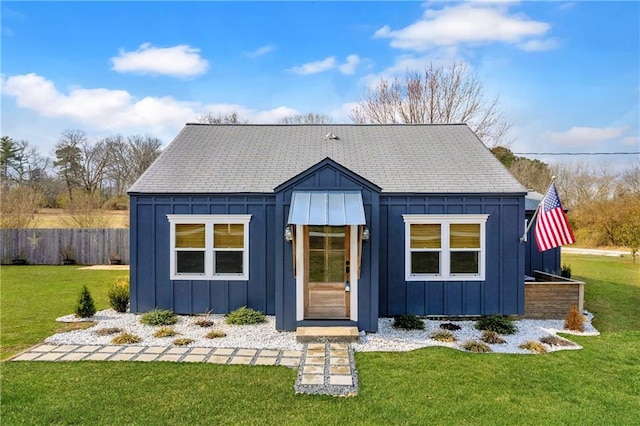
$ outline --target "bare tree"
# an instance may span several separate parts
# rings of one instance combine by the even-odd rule
[[[553,173],[557,178],[556,182],[564,207],[573,208],[577,206],[586,205],[594,201],[604,201],[610,199],[614,195],[616,183],[618,176],[608,165],[601,165],[599,169],[594,168],[585,162],[580,162],[576,163],[560,163],[552,166]]]
[[[333,123],[333,119],[329,116],[325,114],[317,113],[311,113],[294,115],[282,118],[279,122],[281,124],[329,124]]]
[[[247,124],[248,120],[241,119],[236,111],[232,111],[234,112],[224,114],[220,113],[215,115],[211,112],[206,113],[201,115],[197,118],[197,122],[205,124]]]
[[[454,63],[448,67],[432,65],[422,72],[408,73],[401,77],[395,77],[392,81],[382,78],[374,88],[366,91],[364,98],[352,111],[350,118],[357,123],[369,123],[384,124],[388,123],[409,124],[434,123],[467,123],[483,142],[490,148],[500,145],[508,147],[513,142],[506,137],[511,125],[507,120],[505,113],[499,108],[499,97],[487,100],[484,95],[484,87],[476,74],[472,73],[465,64]]]
[[[58,174],[65,181],[70,201],[73,196],[73,189],[80,185],[82,173],[82,153],[80,147],[81,143],[87,142],[87,135],[81,130],[64,130],[61,136],[55,147],[55,153],[56,159],[53,164],[58,170]]]
[[[106,172],[111,160],[111,151],[108,146],[109,138],[91,142],[85,138],[79,145],[81,153],[81,170],[82,172],[80,176],[81,186],[87,193],[92,194],[101,189],[104,181]]]
[[[37,189],[24,185],[10,188],[4,185],[0,194],[0,228],[27,228],[33,226],[37,220],[35,214],[42,201],[42,195]]]
[[[131,174],[129,178],[128,185],[133,184],[156,159],[160,155],[162,143],[157,137],[134,135],[127,138],[129,153],[130,151],[130,160],[132,164]]]

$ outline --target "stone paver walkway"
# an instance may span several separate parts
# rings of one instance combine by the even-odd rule
[[[144,361],[205,362],[219,364],[264,365],[279,365],[294,368],[299,367],[302,352],[294,350],[227,348],[189,347],[96,345],[63,345],[41,344],[30,349],[12,359],[12,361],[84,361],[88,360],[99,361]]]
[[[297,393],[334,395],[335,396],[356,396],[358,392],[358,379],[352,347],[345,343],[308,343],[304,348],[297,378],[294,388]]]

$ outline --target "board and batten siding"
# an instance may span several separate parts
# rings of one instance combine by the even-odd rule
[[[419,196],[415,195],[393,195],[383,194],[380,198],[380,228],[374,232],[380,232],[379,309],[380,316],[391,316],[409,314],[433,316],[472,316],[489,314],[524,315],[524,244],[519,243],[524,221],[524,195],[506,194],[501,196],[472,194]],[[485,281],[405,281],[405,224],[402,214],[489,214],[486,226],[486,272]]]
[[[275,265],[274,248],[276,237],[274,228],[266,225],[275,222],[275,197],[271,195],[154,195],[130,194],[131,200],[131,312],[144,312],[156,308],[170,309],[180,314],[204,313],[210,311],[214,313],[227,313],[244,305],[271,315],[275,314]],[[190,280],[170,280],[170,226],[166,214],[252,214],[249,224],[249,281]]]
[[[110,264],[110,255],[116,254],[120,256],[122,265],[129,263],[129,229],[66,229],[62,228],[57,229],[26,228],[28,229],[0,229],[0,240],[2,263],[7,264],[11,263],[13,257],[20,257],[25,259],[28,264],[37,265],[60,265],[62,261],[62,250],[70,248],[73,260],[82,265]]]

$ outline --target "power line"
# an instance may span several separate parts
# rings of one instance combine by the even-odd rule
[[[559,153],[549,152],[515,152],[512,154],[519,155],[546,155],[559,156],[563,155],[570,156],[580,156],[584,155],[588,156],[605,155],[640,155],[640,151],[636,152],[593,152],[579,153],[563,152]]]

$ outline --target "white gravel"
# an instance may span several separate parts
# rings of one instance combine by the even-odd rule
[[[96,312],[93,318],[81,319],[69,314],[56,320],[60,322],[97,321],[98,324],[88,329],[56,334],[46,339],[47,343],[62,344],[109,345],[114,336],[97,336],[96,331],[106,328],[119,328],[126,332],[134,334],[144,339],[136,345],[155,346],[170,346],[175,338],[189,338],[195,341],[188,346],[199,347],[233,347],[263,349],[301,350],[304,346],[295,341],[295,332],[279,331],[275,330],[275,317],[267,315],[265,323],[254,325],[225,325],[223,315],[210,315],[209,319],[214,321],[213,327],[203,328],[193,323],[203,316],[178,316],[179,320],[173,327],[180,334],[174,337],[156,338],[152,336],[157,327],[147,326],[140,323],[140,315],[128,313],[119,313],[111,309]],[[479,340],[482,332],[474,328],[475,321],[453,321],[425,320],[425,330],[406,331],[394,329],[391,318],[380,318],[378,333],[362,334],[360,342],[353,344],[355,351],[367,352],[374,351],[408,351],[429,346],[444,346],[461,350],[461,345],[468,340]],[[591,325],[592,315],[586,312],[587,320],[583,334],[563,330],[564,320],[519,320],[514,322],[518,329],[517,333],[502,337],[507,343],[489,345],[495,353],[533,353],[522,349],[517,346],[529,340],[536,340],[547,335],[554,335],[559,332],[568,334],[589,335],[599,335],[598,331]],[[428,338],[444,322],[452,322],[462,328],[452,332],[457,341],[453,343],[442,343]],[[208,339],[203,336],[212,329],[222,330],[228,335],[222,338]],[[548,351],[568,349],[580,349],[580,345],[547,347]]]

